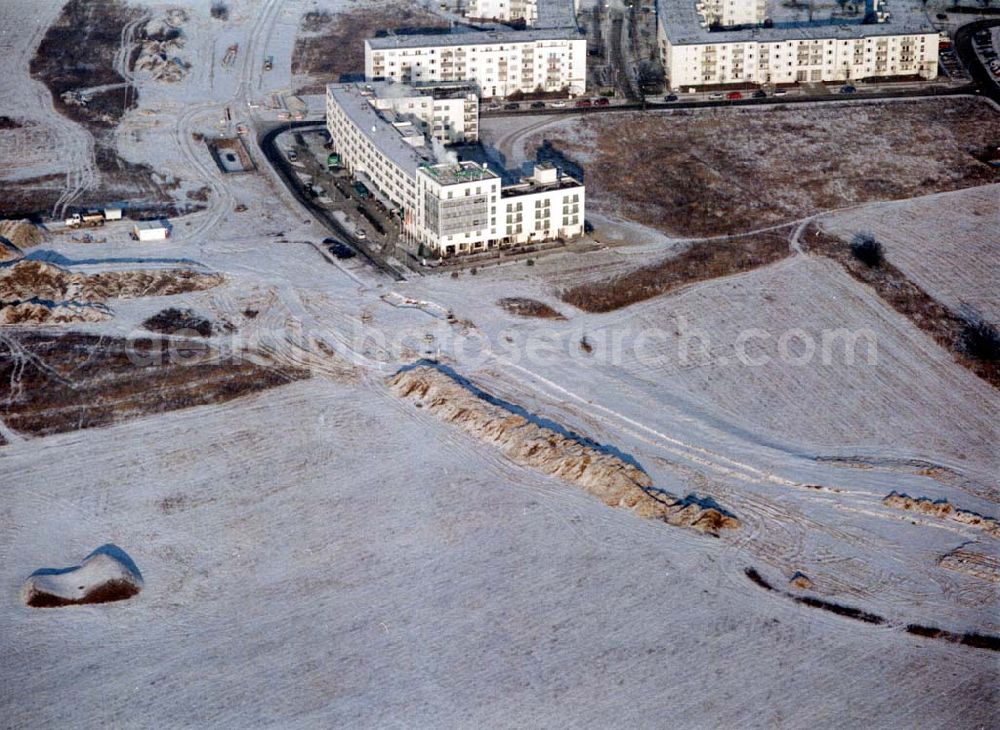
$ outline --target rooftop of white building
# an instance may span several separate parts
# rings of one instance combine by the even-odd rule
[[[498,175],[486,167],[470,161],[454,163],[425,164],[420,167],[420,171],[425,173],[442,185],[476,182],[488,179],[498,178]]]
[[[417,147],[405,140],[403,134],[384,113],[374,108],[370,101],[373,93],[365,88],[366,84],[333,84],[328,86],[328,92],[336,103],[359,129],[379,150],[395,164],[413,176],[421,164],[437,162],[432,150],[424,146]]]
[[[373,50],[386,50],[406,48],[424,48],[446,46],[511,44],[551,40],[581,40],[585,37],[574,27],[540,28],[521,30],[502,30],[468,31],[445,33],[428,33],[387,35],[375,38],[370,38],[365,41]]]
[[[769,42],[800,40],[853,39],[878,36],[935,33],[935,30],[921,9],[912,3],[888,1],[881,6],[890,13],[888,19],[880,23],[863,24],[864,2],[859,2],[863,10],[855,17],[835,17],[818,10],[814,14],[812,22],[798,15],[791,17],[783,16],[777,3],[768,2],[769,11],[774,7],[775,12],[766,15],[774,21],[774,27],[762,26],[712,30],[701,25],[703,21],[695,6],[695,0],[657,0],[657,11],[668,40],[675,45],[693,45],[735,43],[752,41]]]

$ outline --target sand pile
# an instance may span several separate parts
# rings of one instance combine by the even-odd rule
[[[882,500],[884,505],[898,509],[915,512],[924,515],[946,519],[975,527],[994,537],[1000,537],[1000,523],[994,518],[986,516],[970,511],[956,508],[946,500],[932,500],[928,498],[915,498],[894,491]]]
[[[42,232],[28,220],[0,220],[0,263],[16,260],[22,258],[26,249],[39,245],[43,240]]]
[[[206,274],[186,269],[140,270],[102,272],[95,274],[76,273],[48,263],[30,260],[23,260],[0,270],[0,323],[51,323],[77,321],[97,321],[110,317],[110,310],[99,305],[112,298],[134,298],[148,296],[165,296],[209,289],[221,283],[224,277],[217,274]]]
[[[141,591],[143,583],[141,574],[133,561],[122,549],[112,544],[105,544],[88,555],[81,564],[70,568],[55,569],[47,568],[35,571],[27,580],[21,593],[26,606],[46,608],[109,602],[129,599]]]
[[[111,314],[106,308],[98,305],[83,305],[72,303],[53,305],[37,302],[21,302],[16,304],[0,305],[0,325],[33,324],[62,324],[76,322],[99,322],[110,318]]]
[[[390,379],[390,387],[398,396],[413,401],[445,421],[458,425],[478,438],[496,445],[513,461],[574,483],[610,506],[627,508],[644,517],[661,519],[671,524],[689,527],[706,533],[717,534],[720,529],[731,529],[739,526],[739,522],[713,502],[692,497],[681,499],[654,488],[650,476],[637,465],[601,449],[599,445],[569,432],[563,433],[539,424],[502,406],[495,398],[488,400],[433,366],[421,366],[399,372]]]
[[[142,33],[142,39],[138,41],[135,53],[134,70],[149,72],[156,81],[177,82],[183,79],[191,69],[191,64],[180,57],[185,44],[183,35],[179,28],[188,20],[183,10],[173,9],[165,17],[152,19],[145,24]]]

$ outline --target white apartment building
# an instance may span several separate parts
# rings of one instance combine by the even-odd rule
[[[341,155],[343,167],[364,183],[399,215],[407,241],[440,257],[582,235],[584,226],[584,185],[547,165],[538,165],[533,175],[513,185],[503,187],[501,177],[480,163],[445,159],[428,144],[428,136],[408,117],[403,117],[393,108],[380,108],[371,84],[339,84],[327,86],[327,125],[334,149]]]
[[[710,30],[691,0],[658,0],[658,40],[664,68],[672,88],[679,89],[725,84],[784,84],[858,80],[872,77],[915,76],[930,80],[937,76],[938,35],[925,17],[902,6],[898,15],[880,12],[883,22],[867,24],[856,22],[838,24],[774,23],[772,27],[759,27],[731,30]]]
[[[508,22],[522,20],[529,26],[534,24],[538,16],[538,0],[467,0],[464,10],[464,15],[470,19],[485,20],[494,20]],[[540,0],[544,3],[548,0]]]
[[[559,28],[555,29],[515,31],[484,31],[443,34],[398,35],[365,40],[365,75],[368,80],[387,79],[408,84],[464,81],[476,84],[482,97],[506,97],[516,92],[530,93],[539,90],[550,92],[566,91],[571,95],[584,94],[586,89],[586,40],[576,29]]]
[[[371,93],[371,104],[378,109],[392,112],[401,117],[409,118],[421,132],[446,144],[478,141],[479,132],[479,101],[475,88],[464,82],[441,83],[429,86],[417,87],[389,82],[372,82],[364,88]]]
[[[558,238],[568,239],[582,235],[584,230],[585,189],[583,184],[568,175],[561,176],[554,166],[547,164],[535,165],[533,176],[521,180],[518,184],[504,187],[501,192],[501,218],[498,222],[497,232],[502,243],[527,243]]]
[[[695,4],[696,9],[707,26],[718,25],[726,27],[741,25],[753,25],[762,24],[766,18],[766,0],[699,0]]]

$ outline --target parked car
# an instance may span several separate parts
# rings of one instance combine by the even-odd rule
[[[786,89],[778,88],[780,89],[776,89],[773,93],[774,96],[783,96],[788,94],[786,93],[788,93]]]
[[[501,103],[495,102],[491,102],[487,107],[488,110],[500,110],[502,107]]]
[[[671,94],[666,95],[663,100],[665,102],[673,102],[678,100],[678,96],[675,94],[671,93]]]
[[[542,109],[546,107],[545,102],[541,101],[535,101],[530,104],[530,108],[535,109]]]
[[[725,98],[723,93],[719,92],[714,92],[716,93],[711,93],[708,98],[711,100],[721,100]]]
[[[292,161],[296,161],[298,159],[298,155],[296,151],[294,150],[290,150],[287,155],[288,160]]]
[[[610,101],[607,97],[602,97],[595,100],[594,103],[595,106],[609,106]]]
[[[588,99],[583,99],[575,102],[575,107],[580,108],[584,108],[593,106],[592,100]]]
[[[845,94],[853,94],[858,90],[852,85],[848,84],[841,87],[840,89],[840,93]]]
[[[752,94],[753,98],[763,98],[767,97],[767,93],[762,89],[758,89]]]
[[[935,17],[939,20],[947,20],[948,16],[944,13],[937,13]]]
[[[737,91],[731,91],[726,94],[726,100],[739,100],[743,98],[742,92]]]
[[[342,242],[334,242],[334,244],[328,247],[329,252],[337,258],[340,259],[348,259],[353,257],[356,255],[355,251],[346,244]]]
[[[549,106],[556,108],[563,108],[567,106],[566,101],[561,100],[558,100],[550,102]]]
[[[516,110],[520,109],[520,104],[515,102],[511,102],[504,105],[504,110]]]
[[[354,232],[355,237],[361,240],[368,238],[366,233],[362,228],[357,228]]]

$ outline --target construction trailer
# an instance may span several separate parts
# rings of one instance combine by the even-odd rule
[[[104,217],[106,221],[113,221],[122,219],[122,208],[105,208],[103,212]]]
[[[134,239],[143,242],[165,240],[170,237],[170,228],[169,224],[163,221],[144,221],[133,224],[132,237]]]

